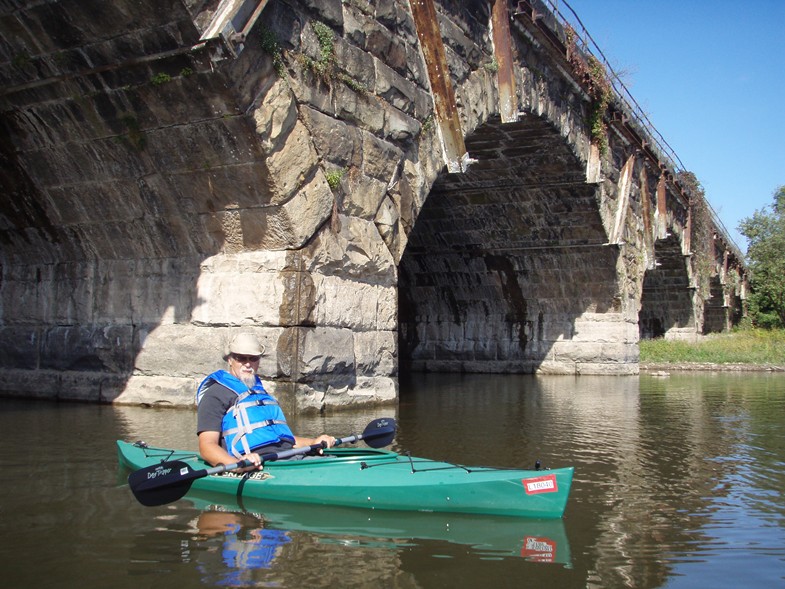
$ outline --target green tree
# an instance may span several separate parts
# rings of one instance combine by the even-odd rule
[[[775,191],[773,204],[755,212],[752,217],[742,219],[738,229],[749,241],[747,256],[751,274],[750,286],[751,292],[748,300],[750,313],[753,323],[761,327],[785,327],[785,186],[781,186]]]

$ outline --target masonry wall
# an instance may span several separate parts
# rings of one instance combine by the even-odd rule
[[[344,14],[341,2],[300,3],[271,2],[235,60],[220,43],[201,44],[199,37],[213,3],[190,3],[191,14],[181,2],[120,2],[88,6],[65,2],[47,6],[31,2],[3,13],[4,76],[10,83],[2,98],[4,185],[14,188],[3,208],[2,307],[0,388],[10,393],[109,402],[191,404],[195,386],[204,374],[221,366],[225,341],[239,328],[254,330],[267,346],[262,370],[272,389],[291,406],[320,409],[328,404],[389,403],[396,398],[395,235],[399,218],[391,199],[399,190],[401,163],[430,108],[407,12],[392,2],[378,21],[363,13]],[[316,74],[306,63],[320,55],[315,23],[323,23],[335,33],[335,59],[346,78],[368,85],[368,93]],[[281,76],[264,44],[269,35],[285,50],[288,70]],[[329,186],[327,173],[352,168],[340,187]]]

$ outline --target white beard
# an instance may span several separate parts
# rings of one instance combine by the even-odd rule
[[[249,388],[251,388],[256,384],[255,375],[247,374],[243,374],[240,376],[240,380]]]

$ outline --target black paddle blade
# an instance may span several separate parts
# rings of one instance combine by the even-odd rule
[[[396,421],[392,418],[380,418],[368,424],[361,437],[370,448],[381,448],[390,444],[394,438],[396,431]]]
[[[187,463],[180,461],[172,461],[161,463],[132,472],[128,478],[129,487],[138,501],[145,506],[154,506],[161,505],[178,500],[188,492],[193,481],[200,476],[201,471],[194,471]]]

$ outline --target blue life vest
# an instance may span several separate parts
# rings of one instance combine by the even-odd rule
[[[266,392],[259,377],[255,375],[255,385],[250,388],[239,379],[224,370],[218,370],[205,378],[198,388],[196,398],[198,404],[201,400],[206,389],[214,383],[219,384],[238,394],[237,399],[224,416],[222,422],[222,435],[227,451],[238,459],[257,448],[271,444],[279,444],[284,441],[295,443],[294,436],[276,399]]]

